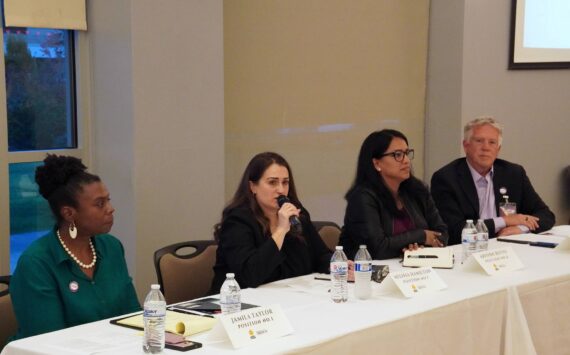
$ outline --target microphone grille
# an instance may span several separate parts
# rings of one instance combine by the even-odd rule
[[[288,200],[287,196],[283,195],[279,195],[277,199],[277,201],[280,208],[284,203],[289,202],[289,198]]]

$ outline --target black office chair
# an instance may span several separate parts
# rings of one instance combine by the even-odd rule
[[[193,299],[205,296],[208,294],[214,274],[213,269],[216,259],[217,242],[213,240],[199,240],[178,243],[166,246],[158,250],[154,254],[154,262],[158,280],[167,303],[169,304]]]
[[[17,323],[13,309],[11,299],[9,292],[10,276],[0,276],[0,317],[2,318],[0,322],[0,352],[6,344],[8,339],[12,336],[16,334],[17,328]]]
[[[561,176],[561,184],[563,196],[563,200],[564,206],[568,209],[570,209],[570,166],[568,166],[563,169]],[[570,219],[568,223],[570,224]]]
[[[331,221],[313,221],[312,223],[326,245],[328,249],[334,252],[335,248],[338,244],[341,232],[341,228],[335,223]]]

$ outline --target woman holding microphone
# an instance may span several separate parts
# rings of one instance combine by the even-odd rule
[[[312,224],[308,211],[304,209],[298,198],[292,173],[287,161],[277,153],[265,152],[253,157],[246,168],[233,198],[223,211],[221,222],[215,226],[215,237],[218,242],[217,259],[214,268],[215,274],[211,289],[211,293],[218,293],[227,273],[234,273],[237,281],[242,288],[254,287],[277,280],[318,272],[323,273],[328,272],[331,254]]]

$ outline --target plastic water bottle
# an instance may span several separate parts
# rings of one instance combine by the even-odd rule
[[[467,220],[464,229],[463,227],[461,238],[462,238],[463,262],[473,253],[477,251],[477,231],[472,219]]]
[[[241,299],[240,288],[235,278],[234,273],[227,273],[226,278],[220,290],[220,303],[223,316],[224,315],[241,311]]]
[[[477,236],[477,251],[486,251],[488,248],[488,243],[489,235],[488,230],[483,220],[479,219],[476,226]]]
[[[143,351],[146,353],[161,353],[165,346],[165,332],[166,302],[160,290],[160,285],[156,284],[153,284],[150,291],[146,297],[144,303],[144,314],[143,312],[144,324]]]
[[[348,265],[347,258],[343,251],[343,246],[336,246],[336,249],[331,259],[330,266],[331,279],[332,283],[331,296],[332,299],[335,303],[346,302],[348,298],[348,287],[347,283],[348,269]]]
[[[355,268],[354,272],[355,280],[355,284],[354,293],[357,298],[362,299],[366,299],[370,297],[371,293],[371,283],[372,269],[371,264],[372,258],[367,250],[366,245],[360,245],[358,252],[356,254],[354,262],[355,262]]]

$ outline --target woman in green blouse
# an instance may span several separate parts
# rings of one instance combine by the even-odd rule
[[[113,224],[114,209],[110,202],[109,193],[99,177],[88,172],[79,158],[48,155],[43,166],[36,168],[36,179],[40,193],[48,201],[57,223],[50,232],[30,245],[20,257],[10,285],[10,292],[19,327],[15,339],[31,336],[140,310],[140,306],[127,269],[123,247],[119,240],[108,234]]]

